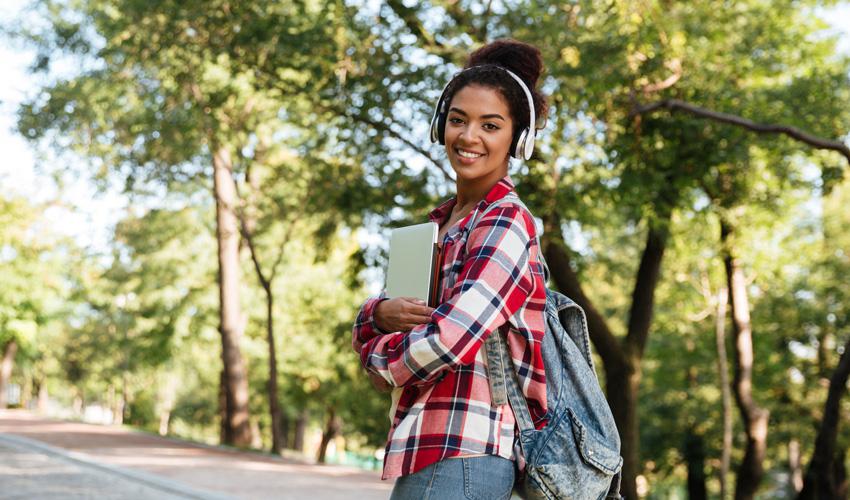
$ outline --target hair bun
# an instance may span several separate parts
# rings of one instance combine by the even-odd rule
[[[478,66],[488,64],[497,65],[508,69],[519,76],[531,89],[535,88],[542,71],[543,65],[540,50],[532,45],[511,39],[498,39],[474,51],[469,57],[466,67]]]

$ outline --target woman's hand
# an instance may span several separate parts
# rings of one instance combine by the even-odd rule
[[[371,372],[367,371],[367,374],[374,389],[380,392],[384,393],[391,392],[392,387],[385,379],[378,375]]]
[[[425,302],[419,299],[410,297],[400,297],[392,299],[384,300],[377,305],[373,314],[376,325],[381,329],[387,332],[406,332],[411,330],[418,325],[429,323],[431,320],[430,316],[434,309],[426,305]]]

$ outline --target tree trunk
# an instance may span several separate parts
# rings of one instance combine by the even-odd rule
[[[8,391],[7,385],[10,379],[18,346],[15,339],[10,339],[3,348],[2,360],[0,358],[0,409],[6,408],[8,403],[7,399]]]
[[[801,463],[800,444],[797,439],[791,439],[788,443],[789,484],[790,488],[795,494],[799,494],[803,486],[803,472]]]
[[[267,340],[269,351],[269,372],[268,393],[272,432],[272,451],[279,455],[283,449],[285,444],[281,430],[281,412],[278,397],[278,386],[276,352],[273,322],[273,294],[270,286],[266,289],[267,303]]]
[[[641,376],[639,360],[634,359],[626,363],[610,362],[605,365],[606,383],[606,395],[621,438],[621,453],[623,460],[621,487],[621,493],[628,500],[635,500],[639,498],[637,491],[637,476],[641,470],[638,447],[639,439],[639,431],[637,405],[638,401],[638,392]]]
[[[129,409],[130,397],[128,377],[128,373],[125,369],[122,373],[122,391],[120,407],[120,411],[118,419],[118,426],[129,420],[129,415],[130,407]]]
[[[720,500],[726,500],[728,496],[727,478],[729,473],[732,447],[733,429],[731,393],[729,381],[725,331],[726,325],[726,314],[728,302],[728,290],[724,287],[718,292],[717,301],[715,332],[717,359],[717,367],[722,399],[722,410],[723,426],[720,470],[718,470],[720,486]]]
[[[818,375],[825,382],[828,378],[831,371],[829,365],[829,359],[832,350],[835,346],[833,345],[834,339],[831,334],[829,325],[827,324],[820,326],[817,341],[816,359],[818,370]]]
[[[840,402],[846,390],[846,386],[850,372],[850,339],[848,339],[838,364],[831,377],[822,420],[815,443],[815,449],[811,459],[805,476],[803,488],[799,495],[797,500],[805,500],[816,499],[821,500],[838,498],[840,485],[838,480],[846,483],[846,478],[835,478],[836,466],[834,459],[836,452],[836,442],[840,417]],[[843,452],[840,467],[843,469]]]
[[[107,399],[112,418],[111,419],[111,425],[120,425],[118,422],[118,414],[119,408],[118,401],[118,397],[115,385],[110,383],[107,390]]]
[[[308,416],[308,410],[303,409],[296,420],[295,427],[295,433],[293,443],[293,449],[300,452],[304,451],[304,441]]]
[[[26,409],[31,409],[31,398],[33,391],[33,381],[32,377],[25,377],[23,381],[23,385],[20,392],[20,407]]]
[[[233,178],[230,154],[226,147],[216,147],[213,155],[219,270],[220,316],[220,331],[222,343],[222,356],[224,371],[225,395],[227,399],[225,425],[227,429],[224,433],[227,439],[224,443],[247,448],[253,442],[249,418],[249,399],[246,367],[241,353],[240,344],[243,334],[241,310],[239,299],[240,277],[239,246],[239,234],[237,217],[235,211],[237,200],[235,182]]]
[[[703,436],[696,431],[694,425],[688,425],[683,442],[683,454],[687,468],[687,488],[689,500],[706,500],[707,496],[705,465],[705,448]],[[697,393],[699,386],[697,368],[693,365],[689,365],[686,370],[686,377],[688,389],[687,399],[691,401],[691,395]],[[689,339],[686,343],[686,350],[689,356],[693,355],[695,348],[694,342]]]
[[[689,500],[705,500],[707,496],[705,466],[705,454],[703,438],[692,430],[694,429],[689,429],[685,439],[684,452],[687,468],[687,487]]]
[[[292,443],[290,439],[290,419],[288,414],[284,412],[281,412],[281,421],[280,426],[281,440],[281,444],[282,448],[290,448]]]
[[[636,479],[642,468],[640,463],[639,440],[638,394],[641,375],[641,362],[648,336],[653,314],[655,293],[660,275],[661,264],[666,246],[667,233],[665,228],[650,227],[647,234],[645,247],[641,259],[632,295],[627,334],[624,343],[625,356],[629,363],[628,377],[620,381],[620,385],[628,388],[629,394],[623,399],[609,399],[612,409],[621,406],[615,413],[615,417],[619,412],[621,419],[616,423],[623,426],[626,432],[621,432],[624,451],[624,465],[623,469],[624,493],[629,500],[638,498]]]
[[[734,228],[728,220],[721,220],[721,243],[726,274],[735,343],[735,361],[734,380],[735,398],[740,411],[746,435],[746,444],[745,453],[737,472],[735,494],[736,500],[752,500],[764,475],[763,463],[766,451],[769,411],[758,406],[753,397],[752,380],[753,358],[753,341],[746,281],[741,265],[734,252]]]
[[[272,268],[268,277],[263,272],[253,239],[256,226],[256,218],[253,212],[247,215],[243,213],[242,221],[244,237],[249,247],[250,253],[258,279],[266,295],[266,310],[267,342],[269,351],[268,364],[269,375],[267,388],[271,423],[272,444],[271,448],[274,453],[280,454],[285,446],[285,438],[282,432],[282,420],[278,394],[278,369],[273,317],[274,305],[273,281],[282,256],[283,247],[277,261]],[[254,198],[260,187],[260,182],[255,170],[249,165],[247,169],[246,176],[250,190],[249,202],[251,210],[256,208]],[[255,156],[255,160],[267,150],[267,144],[262,139]]]
[[[80,418],[83,416],[84,400],[82,391],[77,387],[74,391],[74,396],[72,402],[72,410],[75,417]]]
[[[573,270],[567,252],[558,244],[547,242],[544,247],[545,256],[557,288],[574,300],[585,310],[591,339],[604,364],[607,399],[617,425],[622,444],[621,454],[623,458],[621,493],[629,500],[638,500],[636,479],[641,470],[639,448],[638,404],[638,393],[641,377],[641,360],[648,336],[654,307],[654,295],[660,275],[661,265],[667,241],[666,218],[649,229],[634,286],[628,324],[628,332],[622,343],[613,335],[605,320],[584,292],[576,274]],[[554,228],[560,227],[557,217],[551,217],[550,229],[546,232],[559,234]]]
[[[159,413],[160,415],[158,433],[162,436],[167,436],[170,424],[170,418],[171,410],[164,410]]]
[[[227,417],[230,413],[228,406],[230,399],[227,395],[227,384],[223,366],[220,374],[218,396],[218,400],[219,420],[220,424],[219,429],[220,443],[227,443],[232,441],[231,435],[232,435],[231,429],[227,424]]]
[[[39,376],[37,392],[37,411],[42,414],[45,414],[48,410],[48,402],[49,397],[47,385],[46,378],[43,374]]]
[[[281,412],[278,397],[278,380],[276,346],[274,332],[274,295],[272,283],[282,256],[281,254],[267,276],[263,271],[254,241],[254,230],[256,226],[256,218],[243,212],[240,219],[242,230],[243,240],[247,243],[258,280],[264,291],[266,298],[266,315],[267,341],[269,354],[268,361],[268,377],[267,390],[272,436],[272,452],[280,454],[284,446],[284,440],[281,430]],[[252,194],[258,189],[256,178],[249,169],[248,178]]]
[[[320,446],[318,452],[317,461],[320,463],[325,463],[327,448],[331,440],[337,436],[341,428],[341,422],[335,411],[335,408],[331,406],[332,407],[328,407],[328,417],[326,425],[322,435]]]
[[[263,445],[262,434],[260,427],[258,418],[250,418],[250,424],[252,436],[252,439],[250,447],[254,449],[259,450],[263,449]]]
[[[835,487],[834,498],[837,500],[848,500],[848,496],[850,496],[850,484],[845,463],[847,456],[847,448],[841,448],[836,451],[834,461],[833,476],[835,480]]]

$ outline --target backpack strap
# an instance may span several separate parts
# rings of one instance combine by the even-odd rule
[[[514,203],[522,207],[531,215],[531,212],[521,199],[514,192],[510,192],[503,197],[495,201],[485,208],[475,221],[472,227],[486,214],[495,208],[506,203]],[[550,278],[550,272],[542,251],[542,247],[540,237],[543,233],[543,229],[542,225],[538,225],[532,215],[532,220],[535,226],[535,238],[538,249],[538,257],[544,269],[544,283],[548,283]]]
[[[505,336],[501,328],[491,334],[485,341],[488,364],[488,377],[494,406],[509,403],[514,413],[520,432],[535,429],[531,415],[524,395],[521,390],[517,374],[510,356]]]
[[[489,335],[484,344],[487,356],[488,366],[488,376],[493,404],[499,406],[509,403],[514,412],[520,431],[531,430],[535,429],[524,395],[510,356],[505,336],[507,331],[501,328]],[[480,214],[479,219],[498,206],[507,203],[516,203],[530,213],[527,207],[515,193],[509,193],[502,198],[493,202]],[[538,249],[538,257],[544,268],[544,285],[549,279],[549,270],[542,253],[540,238],[541,230],[535,226],[535,238]]]

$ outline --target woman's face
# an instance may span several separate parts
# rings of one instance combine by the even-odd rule
[[[495,182],[507,174],[509,150],[512,139],[513,124],[508,105],[501,93],[495,89],[471,83],[455,93],[451,101],[445,129],[445,147],[451,164],[459,179],[467,181],[478,180],[485,182]]]

